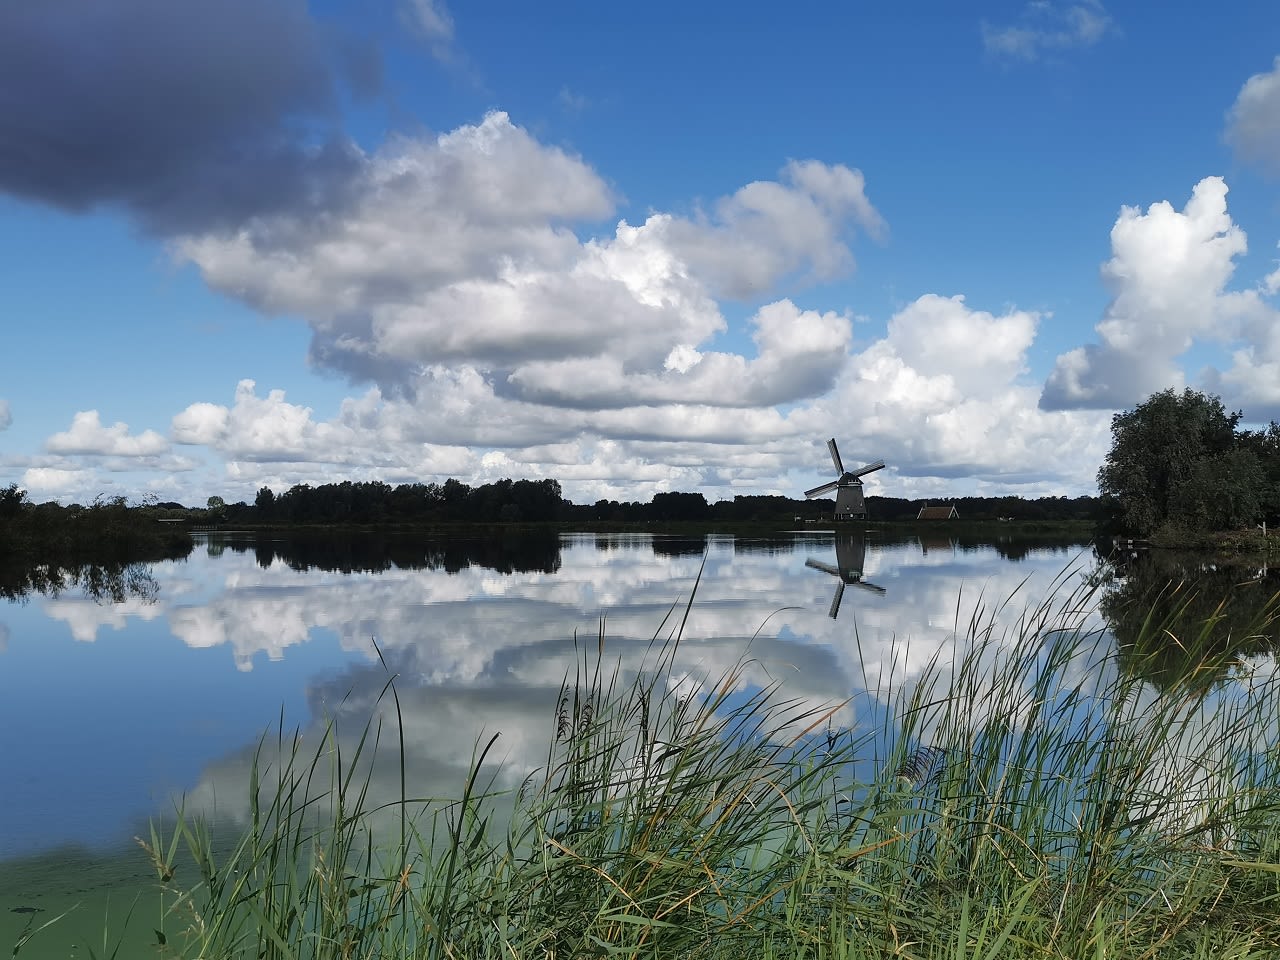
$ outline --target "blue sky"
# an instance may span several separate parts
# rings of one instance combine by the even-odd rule
[[[883,5],[619,6],[240,0],[209,6],[186,2],[64,0],[0,8],[0,319],[0,483],[19,482],[35,499],[88,500],[99,494],[201,503],[210,495],[251,500],[258,487],[376,478],[392,482],[556,477],[573,500],[646,499],[659,490],[797,494],[831,474],[824,441],[835,435],[848,462],[886,458],[870,492],[904,496],[1091,494],[1112,414],[1167,386],[1207,389],[1258,423],[1280,415],[1280,9],[1258,1],[1207,12],[1092,2]]]

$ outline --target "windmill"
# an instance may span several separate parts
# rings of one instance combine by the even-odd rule
[[[835,439],[831,438],[827,444],[838,475],[837,479],[804,492],[806,498],[813,498],[824,494],[836,489],[835,521],[862,519],[866,518],[866,511],[861,477],[883,468],[886,462],[878,460],[855,471],[849,472],[844,469]]]
[[[846,585],[853,585],[883,596],[886,592],[885,588],[870,582],[863,580],[863,569],[865,562],[866,542],[862,535],[837,534],[835,543],[836,561],[834,565],[810,557],[806,559],[805,566],[817,569],[839,578],[829,611],[829,616],[833,619],[837,618],[844,591]]]

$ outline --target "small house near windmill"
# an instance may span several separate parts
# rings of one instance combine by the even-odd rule
[[[958,519],[958,513],[954,504],[931,506],[927,504],[920,509],[916,520],[945,520]]]

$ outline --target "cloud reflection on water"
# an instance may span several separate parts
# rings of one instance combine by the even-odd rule
[[[913,683],[940,650],[943,661],[956,654],[956,624],[963,630],[973,612],[1016,594],[1010,613],[1036,604],[1082,547],[1035,550],[1013,564],[995,549],[943,540],[867,544],[862,573],[885,589],[884,596],[850,590],[836,620],[828,616],[833,579],[804,566],[808,557],[835,562],[835,543],[829,534],[777,539],[687,538],[677,541],[625,535],[581,535],[533,545],[485,543],[468,563],[465,548],[396,544],[383,554],[370,547],[315,550],[247,538],[212,541],[183,562],[157,565],[155,603],[111,605],[67,594],[43,601],[45,615],[66,625],[76,640],[94,640],[105,626],[129,636],[141,623],[163,621],[173,639],[205,654],[193,670],[209,670],[209,655],[225,649],[235,670],[198,681],[219,684],[218,696],[234,702],[247,673],[258,683],[275,683],[275,662],[318,657],[299,692],[280,688],[279,700],[303,693],[307,716],[289,714],[308,744],[319,744],[325,718],[333,716],[340,739],[349,750],[370,718],[392,724],[391,703],[377,698],[388,678],[373,643],[396,675],[414,796],[456,795],[481,732],[501,732],[496,755],[505,761],[499,783],[511,787],[545,759],[561,682],[574,663],[575,643],[593,649],[603,617],[607,659],[620,658],[623,683],[641,669],[655,632],[671,633],[696,585],[696,597],[684,626],[675,674],[691,683],[720,678],[741,662],[744,687],[781,683],[787,697],[814,707],[851,700],[835,718],[843,726],[871,723],[892,697]],[[186,784],[188,809],[244,810],[248,767],[256,744],[240,737],[202,755],[199,779]],[[376,765],[370,803],[384,803],[399,796],[398,763]],[[157,731],[156,752],[190,749]],[[322,654],[324,637],[345,655]],[[279,715],[272,711],[257,719],[263,730]],[[195,679],[175,676],[166,679],[179,687]],[[110,726],[110,716],[81,721]]]
[[[999,561],[990,550],[922,549],[917,542],[871,546],[863,570],[887,589],[884,595],[849,596],[838,620],[827,617],[829,581],[803,566],[807,556],[834,552],[830,537],[779,547],[712,539],[703,555],[663,555],[649,538],[567,538],[557,573],[504,576],[472,567],[445,578],[420,571],[397,571],[329,583],[275,567],[239,573],[235,587],[200,609],[244,664],[259,652],[288,655],[278,637],[301,643],[315,625],[333,629],[346,649],[363,650],[367,658],[308,687],[312,717],[303,740],[319,743],[322,718],[332,717],[348,755],[370,718],[395,729],[391,701],[377,699],[388,677],[372,650],[373,637],[397,680],[413,796],[455,796],[481,734],[502,733],[495,755],[504,761],[497,785],[512,788],[545,759],[561,683],[575,661],[574,633],[584,649],[594,649],[603,617],[606,663],[618,662],[624,685],[652,660],[651,640],[672,633],[696,584],[673,674],[690,684],[716,680],[738,667],[744,689],[781,683],[786,697],[815,709],[849,700],[834,719],[842,727],[867,723],[933,662],[963,653],[955,638],[977,611],[1014,596],[1010,616],[1038,603],[1078,550],[1037,552],[1020,565]],[[249,746],[210,765],[187,802],[229,811],[248,780]],[[375,765],[370,798],[376,805],[399,797],[398,762]]]

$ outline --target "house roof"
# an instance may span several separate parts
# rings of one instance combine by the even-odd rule
[[[943,520],[958,517],[954,504],[949,504],[938,506],[925,506],[920,509],[917,520]]]

